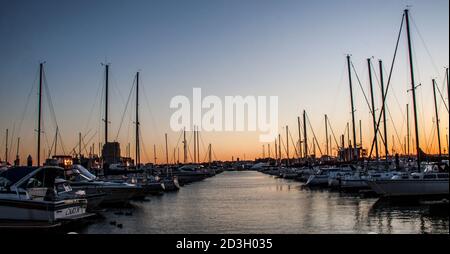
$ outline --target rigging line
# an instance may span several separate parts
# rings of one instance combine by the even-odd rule
[[[346,64],[344,65],[342,65],[342,69],[341,71],[340,78],[337,89],[339,91],[336,94],[335,98],[334,96],[334,101],[333,103],[331,115],[334,115],[336,110],[339,107],[335,106],[337,105],[341,94],[343,81],[344,81],[344,77],[346,72]]]
[[[13,147],[13,144],[15,144],[14,139],[15,141],[15,127],[16,123],[13,123],[12,136],[10,137],[12,137],[7,144],[9,148],[10,147]],[[8,152],[8,158],[12,158],[11,155],[13,151],[13,149],[10,149]]]
[[[150,157],[147,149],[146,148],[145,141],[144,143],[145,138],[143,137],[141,129],[139,127],[139,133],[142,138],[142,140],[140,140],[140,146],[142,143],[142,148],[144,149],[142,149],[144,153],[145,158],[146,156],[146,161],[151,161],[151,157]]]
[[[173,148],[178,149],[179,147],[180,141],[183,134],[183,129],[182,131],[181,129],[180,134],[176,143],[176,146]]]
[[[53,124],[55,125],[55,129],[57,125],[58,126],[56,118],[56,116],[53,105],[52,98],[50,94],[50,90],[49,90],[47,81],[45,71],[43,71],[44,83],[44,88],[47,99],[47,103],[49,107],[50,113],[50,117],[52,118]]]
[[[449,111],[449,109],[441,92],[441,91],[437,85],[436,86],[437,90],[442,100],[442,102],[444,105],[447,111],[448,113]],[[446,83],[444,79],[444,83],[443,86],[445,86],[445,82]]]
[[[426,126],[425,121],[424,102],[423,93],[418,93],[419,97],[420,96],[418,100],[421,106],[417,108],[419,116],[418,121],[421,121],[421,126]],[[415,71],[416,69],[418,84],[422,84],[421,75],[421,70],[418,59],[417,58],[413,58],[414,65],[416,66]],[[418,131],[420,135],[420,130],[424,136],[425,142],[425,144],[428,143],[428,137],[427,137],[425,128],[422,128]],[[413,55],[418,56],[417,52],[416,51],[416,46],[414,42],[414,40],[411,44]]]
[[[58,136],[60,141],[61,147],[62,152],[63,150],[63,155],[66,155],[65,146],[63,142],[62,136],[60,130],[59,132],[59,127],[57,127],[58,129]]]
[[[200,140],[202,144],[204,152],[205,151],[207,151],[206,146],[203,139],[202,134],[201,136],[199,132],[199,134]],[[208,153],[209,152],[205,152],[205,157],[203,161],[207,161]]]
[[[352,61],[351,60],[351,65],[357,79],[359,85],[363,94],[368,107],[371,114],[373,115],[374,113],[373,114],[374,110],[371,107],[367,97],[362,86],[359,76],[357,73],[357,72],[354,66]]]
[[[199,140],[200,140],[203,147],[203,151],[205,154],[206,156],[208,153],[204,151],[206,151],[206,147],[203,140],[201,134],[200,136],[200,131],[197,132],[197,133]],[[198,149],[198,153],[200,153],[200,143],[199,146],[197,149]]]
[[[280,138],[280,140],[286,154],[287,156],[287,148],[282,138]],[[283,155],[279,156],[282,157],[282,156]]]
[[[106,85],[105,78],[103,78],[102,81],[104,85],[102,85],[102,89],[100,97],[100,103],[98,108],[97,127],[98,130],[97,143],[100,145],[103,140],[102,139],[102,133],[104,136],[104,130],[102,125],[105,121],[106,120],[106,116],[103,114],[105,113],[102,109],[102,107],[106,98],[105,97],[105,93]],[[99,151],[99,155],[101,152],[102,151]],[[105,74],[106,70],[105,72],[102,74]],[[99,149],[101,149],[100,146]]]
[[[200,141],[202,142],[203,150],[204,152],[208,150],[207,147],[208,146],[206,146],[201,134],[200,133],[199,131],[198,135],[199,133]],[[208,154],[207,152],[206,154]]]
[[[316,136],[311,124],[308,114],[306,114],[306,117],[308,121],[309,126],[313,134],[314,140],[315,140],[321,156],[323,155],[322,151],[319,144],[318,143]]]
[[[48,84],[45,71],[43,71],[43,81],[45,94],[47,99],[47,103],[50,111],[50,116],[56,129],[58,126],[56,116],[53,105],[52,98],[50,94],[50,91],[48,87]],[[44,135],[46,139],[47,145],[47,149],[48,147],[48,138],[46,132]]]
[[[83,134],[82,138],[85,138],[88,134],[89,136],[89,134],[92,129],[90,129],[87,133]],[[78,141],[76,145],[73,145],[75,146],[71,149],[74,150],[76,151],[76,149],[78,146]]]
[[[44,131],[43,134],[45,142],[46,148],[50,150],[52,150],[48,147],[50,147],[49,144],[47,133],[48,132]],[[43,154],[45,157],[45,152]]]
[[[399,109],[404,109],[403,108],[400,104],[397,96],[396,95],[395,90],[396,89],[392,88],[392,93],[397,104],[397,106]],[[405,113],[401,110],[400,112],[402,116],[403,122],[407,121],[406,120],[405,117],[406,119]],[[383,65],[383,70],[386,74],[387,72],[387,71]],[[385,103],[387,104],[387,97],[385,97]],[[385,107],[388,108],[387,106]]]
[[[218,161],[218,157],[216,156],[215,151],[214,149],[211,149],[213,154],[213,156],[216,160],[217,161]]]
[[[397,141],[401,144],[402,142],[399,137],[395,123],[393,120],[394,119],[392,116],[391,111],[390,113],[390,108],[386,106],[385,109],[387,109],[389,117],[392,121],[391,122],[395,132],[397,139]],[[372,70],[378,85],[378,88],[381,89],[381,83],[373,66],[371,62],[370,65],[370,66]],[[387,140],[389,138],[387,137],[383,137]],[[384,103],[386,104],[386,96],[385,99]],[[405,150],[404,149],[403,145],[401,150]],[[403,121],[405,120],[403,119],[402,119]],[[385,122],[384,124],[386,124]],[[384,91],[383,92],[384,94]],[[380,134],[381,136],[381,133]]]
[[[130,135],[131,126],[133,125],[132,122],[133,122],[131,118],[131,114],[129,114],[129,118],[126,120],[128,120],[127,123],[128,123],[127,125],[126,140],[126,144],[130,143],[130,137],[132,134]],[[118,139],[119,134],[118,132],[117,139]]]
[[[148,110],[148,112],[150,116],[152,127],[155,131],[157,134],[161,133],[158,127],[157,126],[152,110],[150,106],[149,101],[146,90],[146,86],[142,86],[143,93],[144,99],[145,102]],[[161,137],[160,135],[156,135],[156,138],[160,141],[158,142],[162,142]]]
[[[125,102],[124,98],[123,96],[119,89],[117,80],[116,79],[113,72],[109,71],[110,81],[111,81],[110,83],[113,92],[117,93],[117,96],[118,94],[120,98],[123,105]]]
[[[430,146],[433,146],[434,144],[434,140],[436,133],[435,123],[435,119],[433,116],[432,127],[430,130],[431,134],[430,132],[431,139],[429,140],[428,141],[426,145],[426,152],[429,153],[430,153],[431,149],[430,150]]]
[[[339,145],[336,138],[334,131],[332,127],[332,125],[329,119],[329,117],[327,117],[328,123],[334,139],[336,146],[339,147]]]
[[[299,154],[296,147],[298,146],[295,144],[299,142],[294,142],[292,135],[289,129],[288,133],[289,131],[289,135],[291,139],[291,141],[293,145],[296,157],[299,157]]]
[[[86,139],[83,137],[82,136],[83,149],[84,149],[86,154],[90,154],[89,153],[87,150],[87,146],[91,143],[92,139],[96,136],[97,133],[95,132],[88,140],[87,142],[83,141]]]
[[[400,145],[402,142],[400,138],[396,127],[394,123],[392,122],[394,121],[391,121],[393,128],[397,138],[397,140],[399,143]],[[389,115],[389,118],[392,119],[393,119],[393,118],[389,109],[390,108],[386,108],[389,110],[387,110]],[[405,149],[402,145],[401,147],[401,150],[405,153],[406,153]]]
[[[35,78],[33,82],[29,93],[27,97],[26,103],[20,119],[18,128],[17,132],[18,134],[16,135],[20,135],[23,123],[24,119],[25,121],[25,116],[27,111],[30,100],[31,97],[37,85],[37,81],[39,70],[38,68],[36,71]],[[14,140],[17,138],[13,135],[12,139]]]
[[[399,44],[403,27],[404,20],[405,18],[405,14],[403,14],[402,17],[401,23],[397,39],[396,46],[394,51],[394,55],[392,60],[389,74],[386,89],[385,93],[384,91],[385,99],[389,89],[393,71],[395,61],[397,54]],[[384,112],[385,108],[385,104],[383,104],[381,109],[376,128],[377,132],[379,131],[379,126],[381,121],[382,113]],[[376,133],[372,140],[372,142],[370,152],[368,158],[371,158],[371,155],[373,151],[373,148],[376,137]]]
[[[425,49],[425,50],[430,58],[430,60],[439,78],[440,78],[439,73],[439,71],[436,64],[435,63],[434,58],[433,58],[431,53],[423,37],[418,28],[418,27],[415,22],[413,17],[410,17],[411,22],[416,30],[423,45]]]
[[[45,71],[43,71],[44,86],[45,94],[47,98],[47,103],[49,107],[50,112],[50,116],[52,119],[55,126],[55,129],[58,128],[58,136],[60,140],[61,147],[63,151],[63,154],[65,154],[65,148],[61,132],[59,129],[59,126],[57,121],[56,114],[54,108],[52,99],[46,76]]]
[[[131,96],[132,96],[134,87],[135,87],[136,75],[133,81],[133,84],[130,90],[130,91],[126,104],[125,103],[125,108],[121,117],[121,119],[117,133],[115,140],[116,141],[118,140],[118,136],[119,136],[122,125],[127,111]]]
[[[104,81],[104,77],[103,80],[99,81],[99,85],[98,83],[97,88],[96,94],[94,98],[94,103],[93,103],[88,116],[86,124],[83,130],[84,133],[89,126],[90,121],[91,121],[94,110],[95,109],[97,108],[97,102],[100,101],[100,102],[102,101],[101,97],[102,97],[100,94],[100,89],[101,91],[103,95],[104,89],[104,84],[103,86]],[[98,97],[100,97],[100,100],[97,100]],[[103,74],[102,76],[104,76]],[[101,89],[99,88],[103,88]],[[100,109],[100,106],[99,107]]]
[[[189,137],[187,144],[187,152],[189,155],[189,157],[192,163],[194,161],[193,158],[192,153],[191,155],[190,144],[193,138],[193,134],[191,131],[191,135],[188,135]]]
[[[363,94],[370,111],[371,115],[375,115],[375,109],[372,109],[369,103],[366,95],[364,91],[360,80],[355,68],[353,64],[353,62],[351,62],[352,67],[356,76],[357,80]],[[379,135],[383,142],[383,145],[385,142],[384,137],[382,137],[381,133],[377,128],[377,134]]]
[[[48,152],[48,158],[50,158],[51,154],[52,154],[56,138],[54,137],[52,141],[51,146]]]

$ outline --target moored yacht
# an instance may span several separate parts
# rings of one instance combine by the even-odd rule
[[[371,189],[367,183],[368,180],[386,180],[390,179],[395,176],[401,174],[400,172],[396,171],[369,171],[368,173],[358,172],[352,173],[354,174],[344,176],[341,181],[340,185],[340,189],[344,191],[357,191],[367,189]]]
[[[374,191],[378,194],[384,197],[422,197],[426,198],[431,197],[449,197],[449,177],[448,168],[445,173],[439,165],[433,164],[435,165],[428,165],[424,171],[419,173],[404,174],[395,176],[390,179],[378,180],[368,180],[367,183],[371,188]]]
[[[102,193],[106,194],[101,204],[104,205],[121,205],[126,204],[132,199],[138,196],[142,196],[145,190],[141,187],[121,181],[104,181],[99,179],[85,168],[81,165],[75,164],[72,168],[66,171],[66,175],[67,174],[71,185],[74,190],[82,190],[86,192],[86,194],[95,194]]]
[[[310,175],[305,185],[309,187],[321,186],[325,187],[329,186],[329,179],[334,179],[339,177],[347,173],[350,173],[352,169],[349,167],[342,167],[344,168],[336,167],[323,167],[318,170],[316,174]]]

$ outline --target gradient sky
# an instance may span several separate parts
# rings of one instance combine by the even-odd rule
[[[383,58],[386,71],[392,59],[403,8],[411,6],[414,50],[416,65],[416,82],[423,85],[418,88],[419,124],[421,131],[421,147],[427,152],[436,152],[437,141],[433,123],[434,113],[431,79],[435,77],[446,101],[447,95],[444,80],[444,67],[449,63],[449,2],[445,0],[419,1],[365,0],[320,1],[281,0],[237,0],[101,1],[47,1],[0,0],[0,101],[1,159],[4,155],[5,129],[9,128],[13,140],[11,156],[15,154],[16,137],[20,136],[22,161],[27,154],[35,155],[35,145],[38,63],[46,60],[45,71],[48,85],[66,150],[76,147],[79,132],[92,136],[97,133],[91,142],[96,143],[103,140],[100,103],[104,69],[100,63],[111,62],[111,139],[115,138],[135,73],[139,69],[144,93],[141,103],[141,125],[144,141],[143,160],[148,161],[153,159],[153,144],[157,144],[157,158],[163,159],[164,132],[169,132],[170,152],[177,143],[180,134],[169,131],[169,118],[173,111],[169,107],[170,99],[176,95],[192,96],[192,87],[202,87],[204,95],[279,95],[280,131],[284,133],[282,126],[289,125],[295,140],[297,136],[296,118],[305,108],[321,144],[325,144],[323,115],[328,113],[336,135],[342,134],[351,118],[345,55],[350,52],[364,89],[368,93],[368,79],[366,59],[373,56],[374,65]],[[391,145],[394,134],[395,151],[400,151],[399,141],[404,142],[406,131],[405,105],[411,101],[405,38],[403,35],[388,100],[388,139]],[[230,160],[231,156],[250,159],[261,155],[262,149],[257,132],[224,132],[210,133],[202,132],[202,139],[206,144],[212,142],[216,159]],[[371,115],[354,76],[356,118],[362,121],[364,147],[368,146],[372,132]],[[132,128],[132,113],[126,115],[118,140],[124,151],[126,143],[133,141]],[[439,98],[443,147],[447,150],[448,114]],[[46,107],[44,147],[47,151],[55,129]],[[380,92],[375,85],[376,101],[380,106]],[[31,91],[29,104],[26,108],[27,98]]]

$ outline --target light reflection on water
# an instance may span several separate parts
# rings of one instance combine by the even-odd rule
[[[133,204],[132,212],[132,216],[117,215],[117,210],[112,209],[104,213],[104,219],[90,225],[83,229],[81,233],[219,233],[292,233],[296,234],[323,233],[449,233],[449,219],[448,215],[442,217],[428,216],[425,207],[395,207],[376,203],[377,199],[365,199],[336,192],[306,190],[301,188],[301,183],[293,181],[275,178],[258,172],[248,171],[227,172],[184,187],[178,193],[167,193],[161,196],[152,196],[149,202],[137,202]],[[123,229],[109,224],[111,220],[123,224]]]

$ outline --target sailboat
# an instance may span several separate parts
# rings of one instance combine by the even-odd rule
[[[66,194],[71,190],[69,185],[64,185],[65,188],[58,188],[57,180],[64,177],[64,169],[60,167],[48,166],[40,167],[40,150],[42,95],[43,69],[43,62],[40,66],[39,95],[39,102],[38,107],[39,111],[38,128],[38,151],[37,166],[33,167],[22,167],[16,166],[8,169],[0,173],[0,227],[12,228],[23,227],[47,227],[58,226],[65,222],[82,219],[92,215],[86,212],[87,206],[87,199],[83,198],[83,193],[75,194]]]
[[[418,125],[416,100],[415,95],[415,90],[416,86],[414,80],[414,73],[412,53],[409,17],[409,11],[407,8],[404,12],[404,16],[406,23],[407,38],[408,46],[411,81],[411,87],[414,110],[415,130],[415,137],[417,156],[417,166],[419,172],[392,177],[391,179],[381,180],[368,180],[367,183],[376,193],[384,197],[417,197],[421,198],[438,197],[444,197],[448,199],[449,195],[449,181],[448,166],[443,170],[447,170],[444,172],[438,167],[427,167],[422,171],[420,170],[422,165],[421,160],[421,156],[419,144]]]

